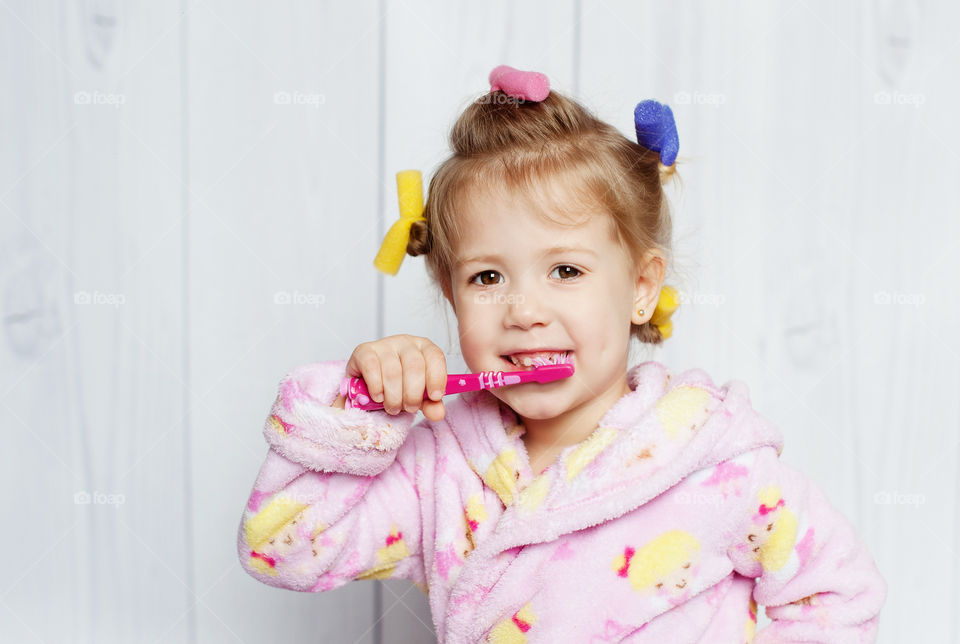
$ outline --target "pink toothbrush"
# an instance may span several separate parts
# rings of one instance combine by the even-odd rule
[[[455,374],[448,374],[444,395],[495,388],[529,382],[547,383],[572,376],[575,370],[572,362],[564,362],[556,364],[549,363],[540,358],[535,358],[536,368],[532,370],[512,371],[486,371],[477,373]],[[344,407],[366,410],[379,410],[384,408],[383,403],[372,400],[365,383],[361,377],[345,377],[340,384],[340,395],[345,397]],[[425,391],[423,400],[429,399],[429,395]],[[569,360],[568,356],[562,359]]]

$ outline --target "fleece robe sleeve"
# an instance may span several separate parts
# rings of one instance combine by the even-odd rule
[[[300,591],[319,592],[336,588],[354,579],[405,578],[425,585],[422,558],[420,505],[415,476],[416,452],[411,427],[415,414],[332,408],[347,361],[312,363],[295,369],[284,377],[262,433],[270,446],[245,509],[238,533],[238,553],[242,566],[251,576],[269,585]]]
[[[764,606],[771,623],[757,633],[755,644],[798,642],[858,643],[875,641],[880,611],[886,596],[886,584],[869,553],[848,520],[834,508],[818,486],[795,469],[781,462],[774,446],[756,449],[746,488],[745,503],[729,554],[738,573],[756,579],[753,597],[758,604]]]

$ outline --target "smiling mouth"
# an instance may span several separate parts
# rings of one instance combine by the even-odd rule
[[[539,352],[527,354],[502,355],[501,358],[512,366],[521,370],[532,370],[541,365],[560,364],[568,362],[572,362],[572,351],[560,351],[558,352]]]

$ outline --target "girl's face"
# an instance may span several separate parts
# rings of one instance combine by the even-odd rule
[[[474,189],[469,196],[452,274],[453,306],[458,320],[460,344],[465,362],[472,372],[520,370],[506,356],[527,350],[567,350],[576,370],[572,377],[545,384],[528,383],[490,390],[524,419],[550,419],[589,408],[605,411],[630,390],[626,378],[631,321],[641,323],[636,311],[638,301],[652,286],[638,279],[638,272],[628,252],[616,241],[613,218],[603,211],[585,212],[574,221],[550,210],[546,212],[553,219],[577,224],[573,226],[558,225],[540,216],[520,192]],[[547,188],[558,190],[556,182]]]

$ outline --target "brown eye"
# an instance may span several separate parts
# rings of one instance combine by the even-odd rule
[[[773,526],[773,523],[769,523],[767,526],[767,531],[771,531]]]
[[[572,279],[579,276],[582,272],[578,269],[570,265],[561,265],[554,268],[554,271],[560,271],[560,280],[568,279]]]
[[[691,565],[690,561],[683,566],[684,569],[689,569]]]
[[[480,278],[481,282],[482,283],[478,285],[491,285],[497,282],[489,283],[484,281],[484,279],[499,275],[497,271],[490,270],[486,270],[475,274],[471,277],[470,282],[472,284],[476,283],[477,278]]]

